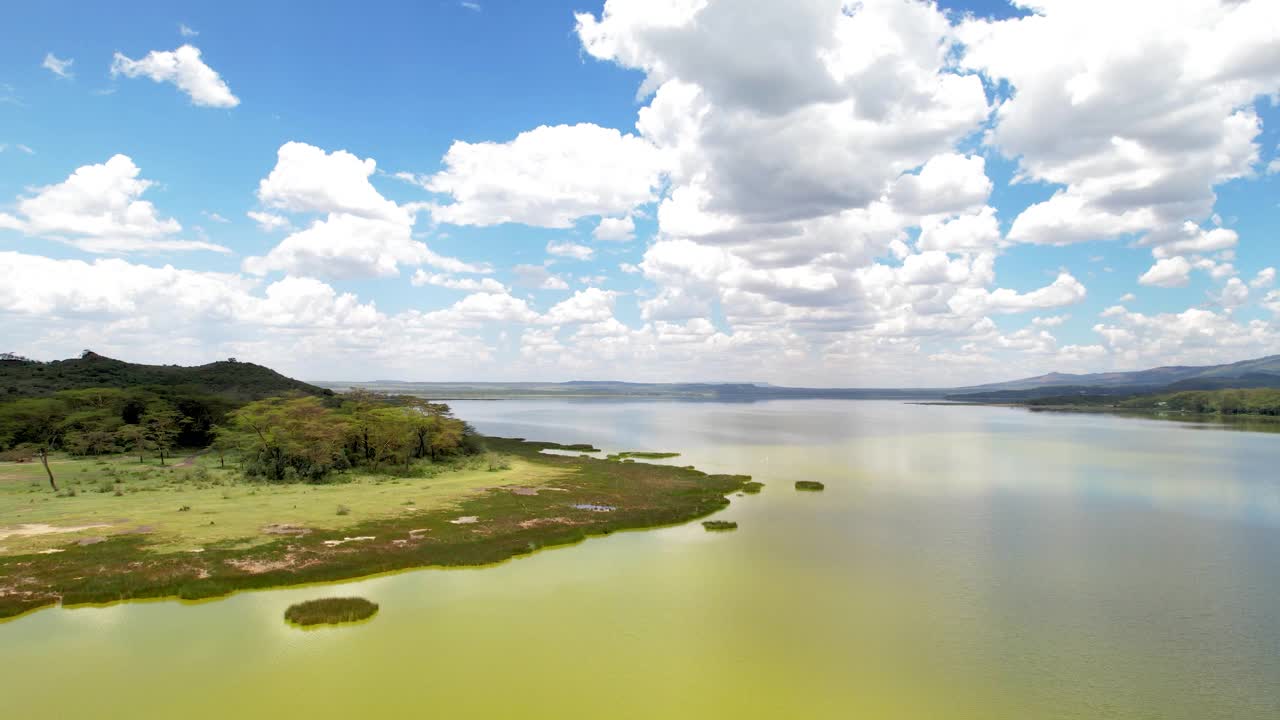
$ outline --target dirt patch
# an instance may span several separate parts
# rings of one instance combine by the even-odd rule
[[[565,517],[552,517],[548,518],[537,518],[523,521],[517,524],[524,529],[528,529],[544,525],[553,524],[576,525],[577,523],[570,519]]]
[[[520,487],[515,487],[510,489],[513,494],[523,496],[538,496],[538,488]]]
[[[87,546],[105,542],[108,538],[101,536],[92,536],[78,540],[77,544],[81,546]]]
[[[309,529],[301,526],[290,524],[272,523],[262,527],[261,532],[268,535],[293,536],[304,536],[313,532]]]
[[[40,523],[34,524],[23,524],[13,528],[0,528],[0,540],[12,537],[30,537],[51,534],[70,533],[111,526],[104,524],[94,524],[78,526],[57,526]]]
[[[478,516],[462,516],[448,522],[457,525],[474,524],[478,522],[479,520]]]
[[[346,537],[341,540],[327,540],[323,541],[323,544],[329,547],[336,547],[350,542],[369,541],[376,540],[376,536],[360,536],[356,537]]]
[[[229,565],[250,574],[258,574],[280,570],[304,568],[317,563],[318,559],[301,563],[295,554],[289,554],[277,560],[245,559],[229,559],[224,562]]]

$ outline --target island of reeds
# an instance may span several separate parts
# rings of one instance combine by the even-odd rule
[[[292,605],[285,611],[284,617],[288,623],[303,627],[322,625],[332,625],[362,621],[372,617],[379,609],[378,605],[364,598],[347,597],[345,598],[325,598],[306,601]]]

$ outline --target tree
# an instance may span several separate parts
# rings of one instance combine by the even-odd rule
[[[163,467],[166,453],[172,448],[185,422],[184,416],[171,406],[167,404],[156,404],[142,417],[142,423],[149,441],[158,452],[160,463]]]
[[[148,450],[152,450],[153,446],[144,427],[139,424],[128,424],[123,426],[116,431],[116,438],[118,443],[125,448],[129,449],[138,454],[140,463],[144,462],[144,453]]]
[[[405,472],[408,472],[418,437],[415,424],[414,411],[403,407],[387,407],[374,410],[369,414],[369,434],[373,449],[372,463],[374,471],[382,461],[389,461],[399,463],[403,461]]]
[[[343,446],[351,427],[347,419],[327,407],[316,397],[272,398],[251,403],[229,415],[230,428],[235,440],[246,453],[245,473],[260,476],[271,482],[285,482],[290,476],[290,471],[313,481],[319,481],[335,469],[346,467]]]

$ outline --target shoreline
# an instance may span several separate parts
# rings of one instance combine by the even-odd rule
[[[485,438],[490,449],[565,472],[554,491],[526,494],[511,486],[495,487],[461,499],[454,505],[408,515],[373,518],[338,529],[327,529],[247,547],[236,541],[216,543],[200,553],[151,551],[143,535],[119,535],[91,545],[69,545],[60,553],[2,556],[0,565],[0,623],[52,606],[74,607],[147,599],[210,600],[242,591],[336,582],[428,567],[484,567],[546,549],[575,544],[593,536],[676,525],[705,517],[729,505],[727,495],[740,490],[751,478],[743,475],[711,475],[689,468],[542,453],[544,449],[564,449],[561,444],[505,438]],[[457,517],[479,517],[479,522],[456,524]]]

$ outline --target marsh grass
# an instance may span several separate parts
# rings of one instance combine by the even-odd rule
[[[336,624],[361,621],[369,618],[376,614],[379,608],[377,604],[363,598],[326,598],[307,601],[292,605],[284,613],[285,620],[291,624],[304,627],[325,624]]]
[[[764,487],[764,483],[753,481],[744,484],[741,491],[747,494],[757,494],[761,492]]]
[[[821,491],[825,489],[825,485],[823,483],[816,481],[795,481],[795,489],[799,491]]]
[[[712,521],[703,521],[702,524],[707,531],[725,531],[737,529],[738,523],[733,521],[710,520]]]

